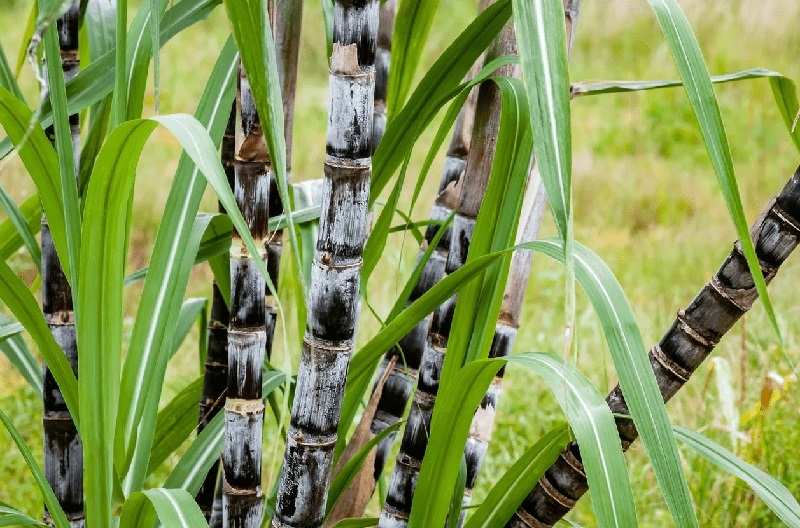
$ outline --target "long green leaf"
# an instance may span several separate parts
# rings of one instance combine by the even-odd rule
[[[29,526],[31,525],[46,526],[43,522],[34,519],[18,510],[4,506],[0,506],[0,527],[11,526]]]
[[[614,419],[601,394],[575,367],[550,354],[530,353],[499,359],[474,361],[463,367],[446,386],[441,386],[431,424],[430,439],[422,465],[408,524],[423,528],[441,525],[446,518],[449,506],[449,496],[453,488],[473,414],[493,378],[504,362],[516,363],[528,368],[543,378],[550,388],[566,415],[581,447],[581,455],[592,495],[592,503],[600,526],[637,527],[632,492]]]
[[[57,499],[46,479],[44,474],[19,433],[6,415],[0,409],[0,419],[12,438],[23,457],[40,490],[44,502],[53,520],[54,525],[58,528],[70,528],[70,524]]]
[[[35,124],[29,133],[28,127],[33,115],[25,105],[4,88],[0,87],[0,123],[14,144],[21,145],[19,155],[36,186],[44,210],[49,220],[53,241],[67,277],[70,277],[70,273],[66,227],[64,221],[64,205],[61,199],[61,182],[59,176],[59,164],[56,152],[39,125]]]
[[[397,11],[394,30],[392,36],[392,48],[391,67],[387,89],[387,114],[390,120],[397,110],[404,106],[409,91],[439,4],[439,0],[405,0],[400,3]]]
[[[69,114],[76,114],[102,99],[112,92],[115,82],[115,48],[93,62],[68,82],[66,86]],[[161,26],[162,28],[160,41],[162,46],[183,30],[204,19],[220,4],[222,0],[181,0],[165,13]],[[40,114],[40,122],[44,127],[52,123],[52,112],[49,98],[42,106]],[[0,141],[0,159],[4,158],[12,149],[13,145],[11,139],[7,138]],[[134,39],[133,35],[129,33],[129,38]],[[6,132],[11,136],[10,132],[6,128]]]
[[[711,83],[725,83],[753,79],[768,78],[776,104],[791,136],[796,146],[800,151],[800,130],[793,128],[793,122],[798,110],[798,101],[795,81],[778,72],[761,68],[753,68],[739,72],[711,77]],[[571,97],[575,98],[587,95],[641,91],[682,86],[682,81],[676,80],[651,80],[649,81],[594,81],[573,83],[571,87]]]
[[[751,488],[778,517],[788,526],[794,528],[800,527],[800,505],[797,500],[781,482],[754,466],[745,462],[726,449],[700,434],[678,426],[673,426],[675,436],[698,454],[722,470],[746,482]]]
[[[81,239],[81,218],[78,197],[77,177],[71,132],[68,116],[66,94],[61,62],[58,31],[56,24],[50,24],[44,34],[45,57],[49,65],[47,71],[49,95],[53,108],[56,153],[58,158],[61,187],[61,199],[64,209],[64,221],[66,229],[67,255],[70,270],[79,270]],[[76,275],[66,275],[73,289],[73,297],[77,297],[76,292],[80,291]],[[77,298],[75,304],[79,306]]]
[[[14,222],[9,218],[0,225],[0,258],[6,260],[20,248],[24,244],[22,235],[17,229]],[[21,215],[24,220],[30,227],[34,235],[40,231],[41,227],[41,221],[42,207],[38,195],[33,195],[23,202],[19,208]]]
[[[35,237],[35,230],[28,221],[23,213],[1,185],[0,187],[0,208],[3,209],[25,245],[37,269],[41,272],[41,251]]]
[[[198,418],[196,413],[202,392],[203,378],[199,377],[178,393],[158,414],[148,465],[147,474],[151,473],[167,459],[190,435],[197,427]]]
[[[169,356],[173,357],[187,337],[192,327],[201,314],[206,310],[208,302],[206,298],[191,298],[182,303],[175,326],[172,339],[172,343]]]
[[[146,526],[151,526],[155,516],[165,528],[181,528],[201,526],[208,526],[202,512],[192,496],[186,490],[178,489],[156,488],[132,494],[124,503],[120,517],[119,528],[142,528]]]
[[[154,60],[154,71],[157,75],[156,61],[158,56],[159,31],[160,23],[168,4],[167,0],[149,0],[149,9],[145,8],[140,9],[131,25],[130,36],[127,41],[126,76],[128,80],[126,119],[139,119],[142,115],[144,101],[151,56]]]
[[[0,339],[0,350],[8,358],[11,363],[26,380],[37,394],[42,394],[43,388],[42,384],[41,365],[31,353],[22,337],[18,335],[7,335]],[[11,321],[0,313],[0,327],[8,329],[11,325]],[[16,326],[20,323],[12,323]]]
[[[567,424],[561,424],[551,430],[522,454],[494,485],[482,503],[467,521],[465,528],[489,528],[505,525],[545,472],[558,457],[564,446],[569,440]]]
[[[123,476],[128,474],[132,459],[135,454],[141,463],[132,467],[134,473],[126,483],[136,492],[143,481],[151,438],[140,439],[144,443],[137,449],[137,430],[154,383],[154,372],[163,373],[171,346],[171,340],[180,305],[200,238],[213,216],[196,217],[205,188],[205,181],[190,156],[183,154],[165,207],[165,211],[156,240],[131,339],[130,349],[122,372],[121,389],[126,396],[121,402],[116,432],[115,461],[118,473]],[[209,140],[209,153],[215,153],[226,124],[236,76],[236,55],[234,43],[229,39],[216,64],[197,111],[197,116],[206,124],[208,132],[214,137],[213,143]],[[151,424],[145,426],[145,431],[153,429]],[[184,141],[194,141],[187,136]]]
[[[403,108],[397,112],[388,125],[386,132],[373,157],[373,174],[371,186],[370,205],[374,202],[407,155],[416,140],[439,109],[451,98],[458,94],[461,81],[489,44],[499,33],[511,16],[511,0],[499,0],[479,15],[456,39],[442,54],[423,78]]]
[[[734,224],[745,257],[754,280],[755,285],[776,334],[781,339],[780,331],[750,234],[736,179],[726,132],[713,86],[698,43],[683,12],[675,0],[648,0],[656,15],[680,75],[696,116],[727,207]]]
[[[24,101],[24,97],[20,90],[13,72],[10,67],[3,47],[0,44],[0,86],[8,90],[16,97],[22,101]]]

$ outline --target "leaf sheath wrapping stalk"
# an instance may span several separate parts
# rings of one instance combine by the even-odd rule
[[[325,511],[333,456],[348,366],[353,350],[354,333],[359,313],[359,287],[363,248],[367,229],[366,221],[371,171],[373,107],[379,2],[340,0],[334,5],[333,52],[331,57],[329,115],[323,185],[323,198],[318,237],[310,284],[308,317],[278,492],[274,527],[321,527]]]
[[[737,242],[719,270],[685,310],[679,310],[678,317],[667,332],[649,354],[650,362],[665,402],[672,398],[713,350],[717,343],[752,306],[758,296],[748,265]],[[565,449],[528,496],[506,526],[514,528],[533,526],[552,526],[573,508],[579,498],[588,490],[578,445],[573,441]],[[772,280],[783,263],[800,241],[800,169],[798,169],[777,197],[768,206],[751,230],[761,268],[767,282]],[[639,436],[632,420],[617,418],[617,426],[624,450]],[[619,385],[611,391],[606,400],[613,413],[628,415],[629,411]]]

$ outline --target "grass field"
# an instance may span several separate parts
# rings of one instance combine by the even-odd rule
[[[728,254],[736,237],[690,107],[682,88],[633,94],[593,96],[573,101],[575,238],[594,249],[608,264],[624,287],[648,346],[654,344],[671,323],[677,310],[687,305]],[[800,256],[790,259],[770,290],[785,342],[782,352],[760,304],[720,344],[710,362],[700,368],[689,385],[667,406],[674,423],[700,431],[780,479],[796,496],[800,496],[800,426],[797,384],[792,382],[791,363],[800,364],[800,308],[793,279],[800,273]],[[782,0],[733,0],[721,3],[680,0],[696,32],[712,75],[763,66],[800,81],[799,4]],[[654,15],[645,0],[583,1],[571,66],[571,80],[678,78]],[[717,87],[748,219],[752,222],[797,167],[800,160],[776,108],[767,81],[756,79]],[[511,462],[562,416],[544,384],[521,369],[509,369],[498,413],[498,422],[475,500],[476,505]],[[306,2],[294,138],[293,179],[311,179],[321,175],[327,110],[327,72],[321,14],[317,0]],[[161,58],[160,113],[193,112],[206,77],[229,31],[222,9],[217,9],[210,19],[186,31],[163,48]],[[782,525],[742,483],[722,475],[688,450],[681,449],[701,526],[778,526]],[[134,207],[131,271],[147,262],[180,150],[169,135],[157,133],[140,165]],[[563,273],[560,267],[536,257],[516,351],[560,351],[563,332]],[[617,382],[598,321],[585,296],[578,295],[576,364],[604,393]],[[36,455],[41,456],[41,403],[4,358],[0,358],[0,406],[20,429]],[[369,301],[385,316],[409,273],[417,250],[413,238],[395,233],[369,286]],[[650,527],[669,526],[669,517],[642,448],[637,443],[628,458],[640,525]],[[17,451],[7,448],[0,462],[0,500],[22,508],[35,517],[41,514],[38,492]],[[425,59],[429,65],[475,14],[474,1],[442,0]],[[16,59],[29,2],[0,0],[0,41],[13,63]],[[188,340],[169,368],[165,399],[197,377],[196,334]],[[18,201],[30,195],[34,188],[17,159],[1,167],[0,182]],[[443,161],[439,156],[413,217],[427,216]],[[765,397],[768,375],[783,377],[787,389],[761,413],[756,408]],[[209,296],[211,274],[204,268],[195,269],[189,296]],[[594,525],[588,498],[568,518],[585,527]],[[362,343],[377,330],[378,324],[364,309],[359,336]],[[30,283],[35,278],[28,258],[20,252],[13,263]],[[31,105],[36,99],[33,77],[26,65],[21,79]],[[139,288],[128,291],[128,315],[132,324]],[[410,174],[420,167],[425,149],[419,147]],[[205,201],[206,211],[217,207],[210,192]],[[556,233],[549,218],[543,230],[545,235]],[[408,209],[410,193],[401,200],[400,209]],[[423,147],[432,137],[434,127],[421,140]],[[11,445],[3,432],[0,445]]]

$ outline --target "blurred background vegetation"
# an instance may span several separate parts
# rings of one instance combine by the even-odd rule
[[[679,309],[687,305],[728,254],[736,237],[686,96],[681,88],[632,94],[585,97],[572,102],[576,237],[604,258],[625,289],[648,347],[658,342]],[[798,393],[790,362],[800,365],[800,307],[793,278],[800,274],[800,259],[791,257],[770,290],[786,343],[782,351],[759,303],[731,333],[668,408],[673,422],[699,431],[780,479],[795,496],[800,496]],[[758,67],[774,69],[800,82],[800,4],[783,0],[732,0],[728,2],[680,1],[698,37],[712,75]],[[655,19],[645,0],[583,1],[571,66],[571,80],[674,79],[678,76]],[[717,86],[745,208],[751,223],[787,180],[800,161],[774,103],[767,80],[755,80]],[[327,65],[319,0],[305,3],[291,177],[297,181],[321,176],[327,118]],[[515,457],[562,416],[542,382],[520,369],[509,369],[499,407],[496,431],[473,503],[477,504]],[[193,112],[211,68],[230,30],[220,7],[208,19],[184,32],[161,49],[160,113]],[[717,472],[695,454],[681,449],[701,526],[781,526],[744,484]],[[129,269],[146,265],[180,152],[175,139],[157,130],[138,168]],[[558,265],[537,256],[515,351],[560,351],[563,337],[563,271]],[[20,429],[34,452],[41,456],[41,401],[4,358],[0,356],[0,405]],[[600,326],[586,298],[578,294],[576,365],[605,392],[617,382]],[[385,316],[409,274],[417,251],[413,237],[396,233],[368,287],[370,304]],[[669,526],[669,517],[640,444],[635,444],[628,459],[641,526]],[[17,451],[9,448],[0,459],[0,500],[24,507],[34,517],[41,512],[38,492]],[[475,15],[473,0],[442,0],[420,74]],[[12,63],[16,62],[30,1],[0,0],[0,40]],[[199,375],[196,356],[198,334],[196,328],[171,364],[166,383],[164,402]],[[35,190],[17,159],[2,166],[0,182],[19,202]],[[443,158],[440,154],[413,217],[426,217],[434,197]],[[190,296],[210,296],[210,272],[197,266],[188,290]],[[25,65],[20,80],[31,106],[38,100],[31,69]],[[30,260],[22,252],[11,261],[31,285],[36,277]],[[568,518],[586,527],[594,524],[588,498]],[[362,343],[379,328],[377,321],[364,309],[359,336]],[[409,173],[418,170],[436,127],[432,126],[419,145]],[[141,285],[127,290],[129,331]],[[204,210],[217,210],[210,191],[205,198]],[[542,231],[545,236],[556,233],[548,218]],[[144,113],[153,113],[152,85]],[[400,203],[400,210],[408,209],[410,192]],[[140,2],[131,0],[129,21]]]

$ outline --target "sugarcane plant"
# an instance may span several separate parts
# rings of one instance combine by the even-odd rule
[[[578,0],[489,0],[415,84],[439,2],[352,0],[321,3],[330,31],[328,128],[320,204],[314,205],[314,183],[289,184],[301,16],[301,1],[227,0],[224,6],[232,34],[221,48],[194,116],[163,113],[160,47],[215,11],[219,0],[143,1],[129,22],[127,1],[90,0],[86,3],[42,1],[35,5],[23,53],[39,75],[43,47],[47,79],[40,103],[30,107],[0,46],[0,172],[17,153],[37,192],[20,206],[0,187],[0,203],[9,218],[0,224],[0,298],[8,317],[0,318],[0,348],[45,400],[44,472],[14,424],[21,417],[0,410],[0,420],[26,461],[46,508],[44,517],[26,504],[0,506],[0,524],[106,527],[243,526],[307,527],[378,524],[382,526],[552,526],[589,490],[598,526],[636,526],[637,516],[623,453],[638,436],[675,525],[699,525],[675,439],[744,481],[787,526],[800,526],[800,506],[784,485],[701,435],[671,425],[664,403],[675,395],[734,323],[760,298],[775,321],[765,288],[800,240],[800,168],[748,233],[722,121],[711,83],[769,76],[779,107],[789,127],[799,107],[793,82],[772,71],[752,71],[711,79],[686,19],[674,0],[650,1],[681,75],[681,81],[570,83],[567,62],[578,14]],[[574,238],[571,190],[571,97],[685,85],[740,239],[721,268],[648,355],[626,296],[606,263]],[[469,506],[492,430],[501,377],[508,364],[528,368],[547,384],[568,419],[518,456],[480,505]],[[535,325],[521,309],[534,251],[565,265],[565,355],[511,352],[519,326]],[[137,169],[146,142],[160,125],[185,149],[173,174],[158,173],[170,187],[147,266],[130,273],[129,248],[141,219],[132,205]],[[619,384],[606,399],[571,362],[575,281],[585,290],[606,337]],[[417,261],[387,316],[369,293],[369,282],[396,230],[420,242]],[[168,374],[195,318],[203,329],[197,352],[202,376],[182,385]],[[413,212],[439,150],[447,152],[430,219],[416,223]],[[214,277],[208,321],[203,298],[184,300],[192,267],[208,260]],[[387,496],[368,506],[401,425],[405,430]],[[35,269],[41,258],[42,310],[34,296],[23,245]],[[536,241],[547,201],[558,236]],[[201,199],[210,184],[220,204],[214,213],[200,213]],[[361,323],[361,298],[381,324],[373,334]],[[78,26],[90,47],[77,72]],[[48,367],[39,380],[31,342]],[[303,337],[287,331],[295,318],[305,325]],[[153,107],[148,102],[148,72],[153,64]],[[86,110],[82,150],[77,116]],[[435,122],[441,124],[430,142],[424,132]],[[420,148],[428,152],[421,167],[413,161]],[[401,210],[408,189],[410,211]],[[34,238],[41,225],[41,251]]]

